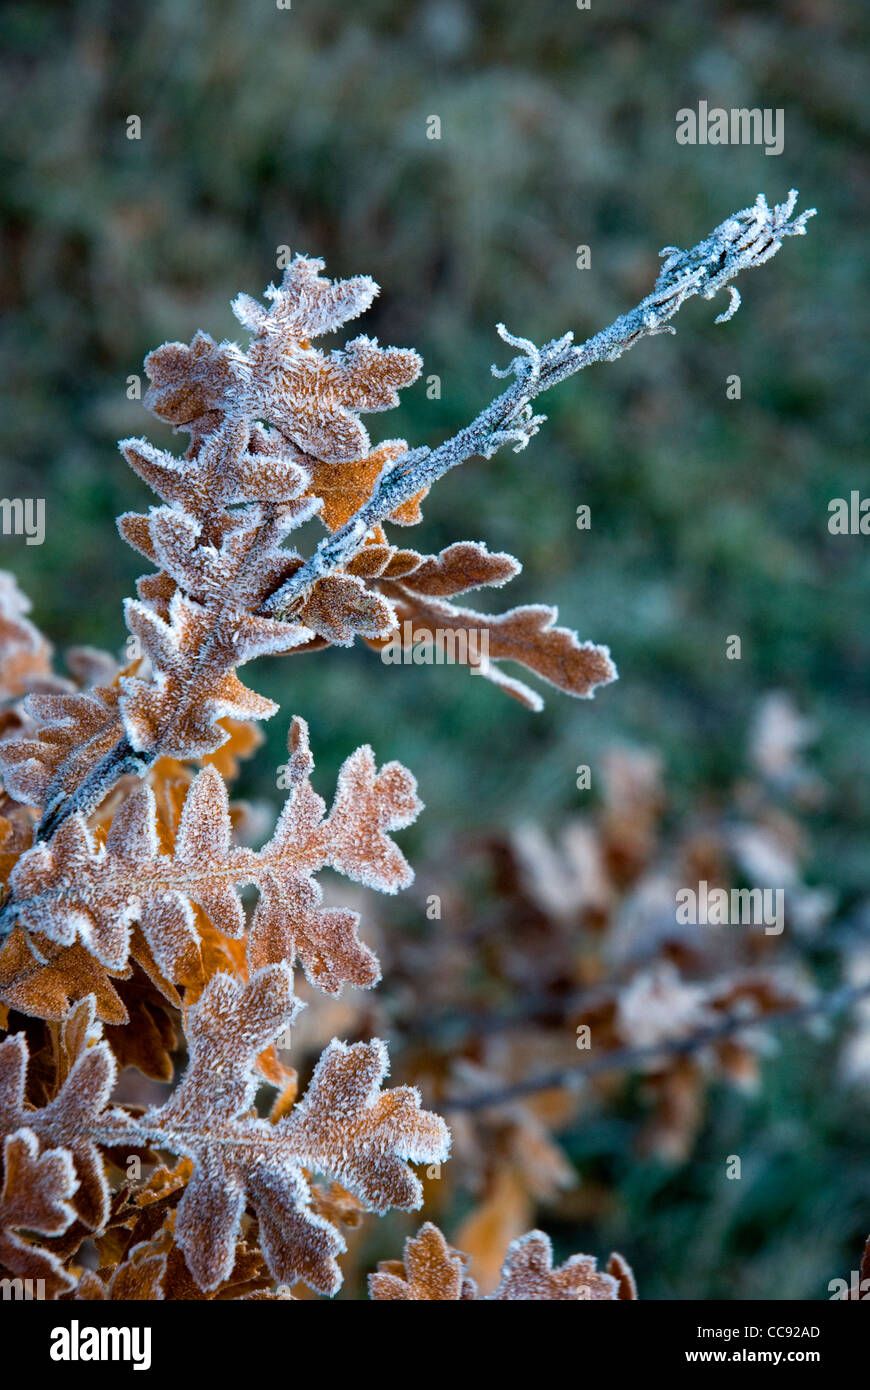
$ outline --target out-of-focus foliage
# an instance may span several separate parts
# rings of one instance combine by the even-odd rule
[[[153,344],[209,326],[217,337],[237,332],[227,304],[240,285],[257,293],[281,246],[323,257],[335,277],[367,270],[384,288],[365,325],[385,343],[414,343],[425,365],[388,425],[412,444],[436,443],[469,419],[490,396],[489,361],[504,361],[495,321],[539,342],[573,327],[579,338],[600,328],[651,288],[660,245],[690,242],[762,189],[780,199],[792,184],[821,212],[810,238],[743,286],[744,310],[721,329],[703,302],[681,315],[677,338],[643,345],[617,365],[581,374],[546,398],[550,422],[525,453],[467,465],[429,499],[417,544],[434,553],[456,536],[455,516],[470,515],[490,549],[524,555],[516,601],[547,593],[589,638],[609,642],[623,678],[588,707],[553,698],[535,719],[479,682],[436,667],[383,666],[372,651],[328,652],[257,672],[257,687],[310,720],[327,787],[345,755],[362,741],[415,769],[428,813],[407,841],[409,853],[461,830],[504,834],[529,817],[551,832],[601,793],[604,750],[624,739],[659,750],[675,818],[725,807],[760,694],[784,689],[817,725],[815,762],[829,795],[805,814],[805,881],[834,887],[841,921],[855,920],[869,878],[868,540],[828,535],[827,501],[861,486],[866,399],[859,314],[868,195],[867,8],[853,2],[594,4],[588,13],[564,4],[304,2],[282,12],[266,0],[157,1],[145,8],[85,0],[76,4],[9,4],[4,10],[2,335],[2,495],[46,498],[46,544],[2,537],[2,558],[34,601],[34,618],[53,641],[122,648],[121,602],[143,567],[114,536],[114,515],[143,506],[143,489],[115,452],[115,439],[146,427],[141,401],[127,399],[127,382]],[[866,1235],[868,1111],[862,1092],[830,1086],[834,1048],[788,1037],[754,1100],[718,1092],[684,1167],[638,1160],[621,1114],[578,1128],[564,1148],[584,1178],[582,1203],[558,1223],[543,1213],[561,1259],[574,1249],[626,1249],[647,1297],[822,1297]],[[675,110],[698,102],[785,109],[785,152],[769,159],[761,147],[678,147]],[[244,774],[243,792],[278,804],[274,770],[285,758],[278,722]],[[394,1258],[402,1247],[398,1228],[385,1223],[376,1257]],[[724,1181],[722,1154],[743,1154],[744,1180]],[[481,918],[498,902],[485,875],[475,888]],[[432,892],[453,899],[446,855]],[[575,790],[576,765],[593,768],[592,793]],[[454,1244],[462,1212],[436,1217]],[[742,636],[742,660],[724,659],[729,634]],[[592,530],[576,530],[578,505],[592,507]],[[741,375],[741,401],[726,400],[725,380]],[[141,116],[142,140],[126,139],[128,115]],[[441,117],[441,140],[425,138],[429,115]],[[577,246],[591,247],[591,269],[576,268]],[[400,906],[385,929],[412,928]],[[426,398],[430,374],[440,376],[441,399]]]

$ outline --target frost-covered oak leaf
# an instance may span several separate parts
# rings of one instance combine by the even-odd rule
[[[402,1086],[385,1092],[380,1089],[389,1067],[386,1045],[376,1039],[350,1046],[333,1040],[321,1057],[305,1097],[281,1124],[285,1125],[306,1166],[334,1178],[363,1201],[367,1209],[382,1213],[392,1207],[410,1210],[422,1204],[422,1185],[405,1160],[415,1163],[444,1162],[448,1156],[449,1135],[441,1118],[420,1109],[420,1094],[414,1087]]]
[[[420,1205],[421,1187],[407,1162],[434,1163],[446,1159],[449,1135],[441,1118],[421,1110],[419,1093],[409,1087],[380,1091],[387,1068],[386,1048],[379,1042],[348,1047],[334,1041],[322,1056],[304,1099],[274,1124],[251,1113],[257,1083],[256,1055],[291,1024],[299,1009],[288,968],[277,964],[258,971],[247,985],[226,974],[215,977],[188,1016],[189,1068],[169,1100],[133,1120],[117,1116],[102,1123],[103,1140],[115,1143],[133,1136],[194,1160],[193,1173],[176,1212],[175,1237],[200,1288],[216,1288],[232,1271],[241,1220],[247,1204],[256,1212],[262,1252],[274,1277],[287,1285],[301,1278],[320,1292],[333,1293],[341,1283],[336,1258],[345,1249],[342,1234],[315,1208],[307,1174],[310,1170],[335,1179],[373,1210]]]
[[[315,585],[311,594],[299,610],[299,616],[305,626],[334,645],[351,646],[357,634],[370,638],[387,637],[396,624],[396,612],[388,600],[366,587],[362,580],[353,575],[327,575]]]
[[[381,582],[381,586],[395,606],[400,622],[393,636],[402,643],[408,635],[415,643],[427,639],[438,645],[438,633],[475,633],[481,659],[475,670],[534,711],[543,708],[543,702],[538,693],[520,681],[504,674],[498,663],[508,661],[522,665],[561,690],[578,698],[590,698],[598,687],[618,678],[608,647],[579,640],[573,631],[556,625],[557,608],[545,605],[526,605],[495,616],[455,605],[414,590],[414,572],[399,581]],[[442,566],[425,571],[424,584],[446,583],[450,568]],[[506,572],[496,578],[476,579],[475,583],[502,583],[512,575]]]
[[[122,440],[122,451],[137,473],[151,484],[168,505],[152,508],[150,514],[126,513],[117,519],[122,536],[162,570],[159,575],[143,577],[139,582],[139,594],[164,618],[175,584],[197,601],[225,611],[252,612],[301,563],[294,551],[282,547],[287,535],[316,513],[321,503],[312,493],[303,455],[275,432],[236,420],[179,459],[140,440]]]
[[[35,735],[0,741],[0,767],[6,791],[17,800],[27,805],[45,807],[58,792],[71,790],[85,780],[93,765],[114,746],[120,731],[117,687],[98,686],[86,693],[33,693],[25,699],[24,710],[36,727]]]
[[[71,1153],[62,1148],[45,1148],[40,1152],[39,1138],[31,1129],[23,1127],[6,1136],[4,1144],[4,1180],[0,1200],[0,1266],[17,1277],[35,1281],[44,1280],[46,1295],[53,1297],[72,1288],[75,1282],[55,1254],[34,1244],[23,1232],[31,1232],[47,1237],[62,1235],[73,1222],[76,1214],[71,1202],[79,1185]]]
[[[127,627],[139,638],[152,663],[154,678],[148,681],[130,676],[122,678],[121,712],[129,741],[137,751],[156,749],[163,755],[183,758],[210,755],[227,740],[227,731],[216,722],[224,715],[239,719],[265,719],[277,713],[278,705],[246,688],[234,673],[234,668],[264,653],[285,652],[309,639],[312,633],[300,626],[231,611],[217,614],[177,591],[170,604],[168,622],[140,601],[126,600]]]
[[[477,1299],[477,1285],[467,1272],[468,1257],[450,1247],[442,1233],[432,1222],[426,1222],[415,1237],[409,1237],[405,1243],[403,1261],[387,1261],[379,1263],[378,1272],[369,1276],[369,1295],[376,1301],[469,1301]]]
[[[229,421],[179,458],[143,439],[131,438],[120,441],[119,448],[130,466],[166,503],[203,523],[210,523],[228,504],[257,502],[279,505],[295,500],[311,486],[304,455],[278,433],[237,418]]]
[[[266,597],[299,565],[298,557],[280,545],[289,532],[317,512],[316,498],[306,497],[286,503],[278,514],[259,503],[233,511],[221,525],[218,545],[209,542],[197,518],[168,506],[151,509],[150,515],[126,514],[119,519],[119,526],[127,541],[156,564],[188,595],[200,602],[242,614],[255,611]]]
[[[98,1017],[108,1024],[123,1025],[130,1021],[126,1009],[105,968],[80,943],[65,948],[37,933],[32,939],[21,929],[15,929],[0,950],[0,1000],[22,1013],[45,1020],[61,1021],[72,1003],[92,993],[95,998]],[[125,966],[116,974],[129,975],[131,967]]]
[[[247,353],[232,343],[215,344],[207,334],[198,333],[189,347],[171,342],[151,353],[144,364],[152,383],[145,402],[159,417],[191,430],[194,436],[212,431],[226,419],[266,420],[300,448],[317,458],[340,462],[362,458],[370,452],[370,441],[358,413],[388,409],[398,403],[398,390],[417,379],[422,363],[413,350],[382,347],[364,335],[327,354],[311,347],[309,340],[331,332],[366,310],[379,290],[368,276],[333,282],[319,275],[324,262],[298,254],[285,270],[281,286],[267,288],[268,308],[246,295],[239,295],[232,305],[237,318],[253,335]]]
[[[64,821],[50,840],[38,843],[20,857],[10,877],[20,925],[65,948],[78,942],[108,969],[121,970],[127,962],[136,923],[158,969],[171,981],[186,979],[200,946],[196,906],[225,937],[240,938],[246,927],[238,889],[254,884],[260,895],[247,946],[252,967],[299,959],[308,978],[326,993],[338,994],[344,983],[370,987],[380,976],[377,960],[359,939],[357,913],[323,908],[320,890],[312,876],[327,866],[379,891],[394,892],[412,882],[412,871],[389,833],[411,824],[421,809],[413,777],[397,762],[377,769],[371,749],[363,747],[350,756],[341,768],[331,812],[309,783],[313,765],[305,722],[295,719],[290,733],[289,794],[273,835],[259,852],[233,844],[227,785],[213,766],[204,767],[187,790],[171,853],[161,852],[154,791],[140,786],[118,807],[103,844],[79,812]]]
[[[447,546],[436,556],[420,556],[420,563],[401,577],[402,585],[417,594],[435,598],[450,597],[482,587],[501,587],[521,572],[521,565],[514,557],[504,552],[490,552],[482,542],[462,541]]]
[[[508,1249],[499,1286],[492,1296],[493,1301],[533,1300],[538,1301],[616,1301],[620,1295],[620,1281],[613,1274],[597,1272],[595,1259],[584,1255],[571,1256],[562,1266],[554,1268],[551,1242],[544,1232],[535,1230],[513,1241]]]
[[[189,345],[176,342],[166,343],[147,355],[144,365],[151,384],[145,396],[145,405],[158,417],[197,435],[214,431],[221,423],[227,412],[224,403],[233,394],[241,353],[232,345],[215,343],[209,334],[198,331]]]
[[[93,1137],[115,1081],[117,1066],[108,1044],[101,1040],[81,1052],[54,1098],[39,1109],[29,1108],[25,1099],[28,1058],[27,1044],[23,1034],[14,1034],[0,1043],[0,1133],[10,1134],[23,1125],[32,1131],[43,1145],[64,1148],[70,1151],[77,1181],[75,1192],[69,1197],[79,1220],[92,1229],[102,1227],[109,1211],[109,1191],[102,1159]]]

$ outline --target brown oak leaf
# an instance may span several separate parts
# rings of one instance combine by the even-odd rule
[[[442,1120],[420,1109],[419,1093],[408,1087],[382,1093],[380,1083],[387,1071],[386,1051],[380,1042],[349,1047],[334,1042],[322,1056],[304,1099],[274,1124],[250,1114],[257,1082],[254,1066],[258,1053],[291,1023],[300,1006],[293,993],[289,969],[278,964],[259,971],[247,985],[225,974],[215,977],[188,1016],[189,1068],[167,1103],[134,1119],[116,1111],[102,1118],[100,1131],[105,1143],[133,1136],[194,1160],[193,1173],[178,1207],[175,1237],[200,1288],[214,1289],[230,1275],[242,1216],[249,1202],[258,1217],[260,1246],[274,1278],[288,1285],[300,1278],[321,1292],[334,1292],[341,1281],[335,1257],[345,1248],[340,1232],[314,1207],[306,1173],[309,1169],[335,1179],[373,1210],[420,1205],[421,1186],[406,1162],[438,1162],[447,1157],[448,1135]]]
[[[50,1298],[71,1288],[75,1283],[55,1254],[36,1245],[22,1234],[26,1231],[49,1237],[60,1235],[73,1223],[76,1214],[71,1202],[79,1186],[71,1153],[62,1148],[47,1148],[40,1152],[39,1138],[30,1128],[23,1127],[6,1136],[4,1144],[4,1180],[0,1200],[0,1264],[20,1278],[43,1282],[45,1292]]]
[[[467,1257],[449,1246],[441,1231],[432,1222],[426,1222],[417,1235],[406,1240],[403,1262],[393,1261],[379,1263],[378,1272],[369,1276],[369,1295],[376,1301],[464,1301],[477,1299],[477,1286],[467,1273]]]

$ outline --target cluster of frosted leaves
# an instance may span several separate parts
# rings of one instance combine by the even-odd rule
[[[111,691],[91,690],[101,682],[112,682],[118,671],[110,655],[87,647],[70,648],[65,655],[70,677],[59,676],[52,667],[52,646],[29,619],[30,601],[19,589],[13,575],[0,570],[0,761],[6,794],[25,805],[42,806],[56,768],[74,751],[74,745],[56,728],[48,733],[44,744],[37,734],[47,708],[63,716],[71,709],[76,710],[88,749],[79,756],[78,767],[83,775],[100,742],[97,731],[107,714],[101,696],[111,701]],[[97,706],[102,709],[102,719],[96,714]]]
[[[619,1254],[611,1255],[607,1272],[597,1272],[596,1259],[578,1254],[554,1269],[552,1245],[545,1233],[535,1229],[509,1244],[497,1290],[482,1301],[612,1301],[636,1299],[637,1293],[631,1269]],[[406,1241],[403,1261],[382,1261],[376,1273],[369,1276],[370,1295],[376,1301],[481,1301],[476,1282],[468,1272],[468,1256],[451,1248],[438,1227],[427,1221],[416,1236]]]
[[[196,1283],[174,1238],[174,1212],[169,1212],[163,1224],[152,1237],[140,1239],[127,1250],[122,1263],[106,1266],[98,1272],[84,1271],[78,1279],[73,1296],[76,1301],[208,1301],[293,1300],[289,1290],[272,1288],[273,1281],[259,1247],[241,1238],[237,1243],[233,1265],[227,1277],[213,1289],[204,1290]]]
[[[85,771],[113,748],[123,733],[135,752],[197,759],[215,751],[226,738],[221,719],[269,719],[278,706],[244,686],[235,670],[259,655],[288,653],[303,647],[386,636],[396,622],[390,603],[350,573],[330,576],[314,587],[292,622],[277,621],[262,610],[265,601],[302,563],[286,536],[323,508],[325,523],[367,497],[385,461],[406,450],[404,441],[388,441],[373,451],[358,414],[396,406],[398,389],[416,379],[422,364],[415,351],[380,347],[364,336],[327,355],[310,347],[310,341],[366,310],[378,289],[367,277],[334,283],[318,275],[322,263],[296,256],[278,289],[269,287],[269,310],[242,295],[233,307],[254,336],[247,353],[198,333],[190,347],[168,343],[150,355],[145,365],[153,382],[145,400],[157,415],[191,432],[191,445],[181,459],[138,438],[121,441],[123,457],[163,501],[146,514],[128,513],[118,518],[122,536],[158,568],[138,582],[138,599],[127,601],[127,627],[140,644],[142,658],[114,689],[99,687],[85,694],[47,692],[29,699],[33,734],[4,744],[1,755],[8,793],[27,803],[45,806],[80,783]],[[37,663],[41,656],[28,633],[16,661]],[[406,505],[395,520],[416,520],[417,511]]]
[[[17,927],[0,953],[0,994],[6,1006],[42,1019],[57,1063],[53,1083],[44,1057],[31,1072],[31,1093],[8,1108],[5,1236],[10,1268],[40,1259],[62,1297],[72,1275],[62,1269],[89,1231],[103,1232],[105,1268],[76,1287],[76,1297],[125,1297],[139,1276],[156,1298],[184,1285],[179,1250],[200,1291],[216,1297],[270,1296],[263,1279],[304,1277],[324,1292],[336,1287],[340,1233],[362,1207],[415,1206],[420,1188],[406,1161],[441,1161],[447,1132],[408,1089],[381,1093],[387,1057],[380,1043],[327,1048],[305,1100],[295,1107],[295,1079],[279,1065],[270,1040],[296,1016],[291,972],[299,961],[310,981],[329,994],[377,981],[379,964],[358,937],[356,913],[324,910],[313,875],[326,865],[389,893],[409,882],[411,872],[387,833],[410,823],[419,808],[412,778],[394,763],[378,772],[368,748],[347,760],[330,814],[310,786],[311,761],[304,724],[294,724],[290,749],[291,794],[271,841],[258,853],[236,846],[223,779],[252,724],[277,708],[241,684],[235,669],[257,656],[364,640],[384,644],[410,616],[417,626],[487,627],[491,660],[515,660],[578,695],[613,675],[605,654],[554,626],[555,610],[528,607],[494,619],[450,606],[446,598],[513,577],[518,562],[468,541],[432,557],[392,546],[378,526],[349,565],[311,585],[287,622],[271,615],[269,599],[303,563],[286,538],[315,514],[334,532],[368,499],[381,473],[407,450],[402,439],[371,446],[358,414],[391,407],[421,369],[418,356],[361,338],[326,356],[309,342],[366,309],[377,289],[365,278],[335,284],[319,276],[321,264],[297,256],[266,308],[242,296],[234,308],[253,338],[247,353],[199,334],[190,347],[169,344],[148,357],[151,408],[192,437],[181,459],[142,440],[122,441],[125,459],[156,493],[160,504],[119,518],[121,534],[154,565],[127,606],[127,623],[140,648],[125,671],[87,651],[69,660],[73,681],[52,674],[49,647],[26,619],[26,603],[12,585],[0,586],[0,678],[7,703],[0,738],[6,815],[0,824],[0,861],[18,913]],[[236,1081],[225,1083],[199,1050],[171,1102],[137,1118],[107,1106],[117,1068],[132,1065],[158,1080],[172,1080],[179,1013],[216,1048],[217,1020],[234,1005],[251,1023],[227,1064]],[[49,841],[29,847],[30,808],[51,809],[118,745],[121,736],[153,765],[151,786],[120,785],[90,820],[73,814]],[[136,1216],[108,1187],[102,1155],[116,1144],[174,1150],[191,1169]],[[264,1077],[283,1088],[269,1129],[250,1130],[253,1087]],[[13,1099],[25,1082],[19,1034],[2,1046]],[[232,1139],[201,1132],[224,1098]],[[422,491],[388,519],[404,526],[419,522]],[[250,884],[260,894],[248,930],[238,892]],[[533,705],[538,698],[488,665],[486,674]],[[330,1189],[312,1187],[307,1170],[330,1175]],[[131,1258],[115,1270],[121,1229]],[[210,763],[195,779],[185,764],[190,758]]]
[[[398,403],[397,391],[417,379],[423,363],[414,350],[379,347],[376,341],[362,335],[327,354],[311,347],[311,340],[333,332],[369,308],[379,288],[367,275],[334,282],[319,275],[324,262],[298,254],[286,268],[281,285],[267,288],[268,309],[244,293],[233,302],[233,312],[253,338],[246,353],[231,343],[216,344],[207,334],[198,333],[189,347],[180,343],[165,344],[147,357],[145,366],[152,383],[146,402],[156,415],[196,436],[212,433],[218,422],[232,418],[267,420],[300,449],[318,459],[339,463],[364,459],[371,443],[358,414],[389,409]]]
[[[0,1130],[4,1145],[4,1184],[0,1215],[0,1265],[17,1278],[45,1279],[46,1294],[55,1297],[75,1287],[75,1275],[63,1266],[87,1234],[101,1227],[109,1215],[110,1193],[103,1159],[91,1130],[96,1117],[108,1101],[117,1066],[107,1044],[100,1041],[91,998],[75,1006],[57,1036],[54,1082],[46,1095],[46,1082],[38,1068],[32,1068],[31,1086],[28,1090],[28,1046],[24,1033],[10,1035],[0,1045]],[[34,1235],[51,1238],[51,1245],[33,1239]]]
[[[163,1301],[277,1299],[292,1297],[287,1289],[273,1289],[274,1281],[258,1245],[256,1218],[245,1215],[230,1274],[211,1290],[199,1288],[174,1237],[176,1211],[194,1166],[186,1157],[168,1165],[158,1164],[145,1182],[123,1183],[111,1198],[109,1216],[93,1239],[99,1259],[97,1271],[81,1271],[73,1293],[69,1296],[77,1300],[148,1300]]]
[[[185,984],[193,977],[201,949],[197,909],[224,938],[243,938],[247,923],[238,890],[253,884],[260,894],[247,934],[247,959],[252,970],[278,962],[301,963],[308,979],[327,994],[338,994],[345,983],[368,988],[380,978],[377,960],[359,938],[357,913],[324,908],[314,874],[327,866],[369,887],[392,894],[411,883],[413,873],[389,833],[412,824],[421,808],[412,775],[396,762],[377,769],[371,749],[362,746],[342,766],[331,811],[310,784],[313,763],[305,722],[296,718],[291,728],[287,774],[291,788],[271,839],[258,851],[234,844],[226,783],[213,765],[205,766],[188,787],[169,852],[162,851],[154,790],[142,785],[126,797],[115,813],[104,839],[92,830],[80,812],[68,818],[48,841],[37,843],[21,855],[10,874],[19,925],[38,940],[69,948],[78,943],[110,971],[122,970],[128,962],[135,928],[145,940],[160,977]]]
[[[311,488],[310,459],[285,441],[277,430],[233,421],[191,449],[182,461],[140,440],[122,441],[122,451],[133,468],[167,503],[147,514],[124,514],[118,522],[125,539],[161,569],[138,582],[140,603],[167,619],[172,596],[180,590],[192,603],[253,625],[262,638],[271,637],[276,645],[262,648],[277,653],[316,639],[350,642],[354,632],[373,637],[390,627],[391,609],[350,575],[334,575],[331,601],[342,598],[351,634],[336,634],[314,604],[302,605],[297,624],[281,623],[259,616],[267,598],[300,566],[300,556],[282,544],[290,532],[321,511],[321,500]],[[321,596],[320,609],[330,607]]]
[[[323,1053],[306,1092],[296,1104],[277,1106],[270,1119],[261,1119],[252,1111],[259,1081],[257,1056],[291,1025],[303,1006],[294,994],[291,972],[285,964],[266,966],[245,982],[225,972],[215,976],[187,1015],[188,1067],[166,1103],[134,1113],[109,1103],[118,1067],[102,1034],[92,999],[80,1003],[68,1018],[62,1034],[64,1064],[56,1068],[56,1093],[35,1105],[27,1096],[28,1048],[23,1034],[13,1034],[0,1044],[0,1132],[6,1137],[2,1260],[15,1273],[52,1277],[56,1293],[71,1288],[76,1271],[68,1266],[82,1239],[90,1231],[104,1232],[113,1221],[103,1154],[168,1150],[187,1162],[177,1182],[164,1182],[160,1229],[152,1219],[138,1242],[135,1222],[126,1222],[130,1234],[130,1272],[118,1274],[99,1289],[87,1278],[82,1296],[116,1296],[112,1283],[116,1276],[128,1290],[140,1276],[160,1282],[169,1277],[168,1258],[173,1244],[182,1254],[191,1277],[202,1292],[225,1290],[233,1282],[246,1282],[239,1267],[254,1220],[256,1243],[272,1279],[289,1286],[301,1279],[318,1292],[333,1294],[341,1284],[337,1258],[346,1247],[328,1201],[318,1201],[311,1174],[324,1174],[370,1212],[419,1207],[422,1186],[409,1164],[445,1161],[450,1141],[444,1121],[420,1108],[420,1095],[413,1087],[381,1088],[389,1067],[383,1043],[374,1041],[349,1046],[335,1041]],[[53,1250],[45,1252],[32,1235],[65,1236],[69,1233],[66,1271]]]
[[[121,515],[120,534],[157,568],[138,581],[138,598],[127,602],[125,618],[142,656],[112,684],[98,683],[85,694],[48,687],[28,698],[28,734],[3,742],[0,759],[9,796],[49,808],[80,784],[87,770],[112,750],[123,735],[135,753],[197,759],[214,752],[226,738],[222,719],[269,719],[278,707],[240,682],[236,669],[259,655],[306,651],[327,644],[438,643],[438,632],[488,644],[479,673],[535,710],[542,707],[539,694],[502,671],[501,662],[516,662],[568,693],[585,698],[617,676],[608,651],[556,625],[556,609],[532,604],[491,616],[446,601],[483,585],[501,585],[521,568],[509,555],[490,556],[483,545],[462,541],[433,557],[392,546],[379,525],[346,567],[321,577],[304,593],[286,622],[269,615],[269,600],[303,562],[286,537],[315,514],[331,532],[344,525],[370,497],[380,475],[407,450],[404,439],[387,439],[373,448],[359,415],[396,406],[399,389],[415,380],[422,364],[413,350],[380,347],[365,336],[325,355],[310,344],[368,308],[378,288],[367,276],[334,282],[320,275],[323,262],[296,255],[279,286],[267,290],[268,308],[242,294],[233,309],[252,336],[247,352],[199,333],[189,346],[170,342],[149,355],[145,364],[152,383],[145,401],[159,417],[190,433],[191,443],[182,458],[138,438],[121,441],[123,457],[162,501],[147,512]],[[422,491],[398,508],[388,520],[406,526],[419,522]],[[40,652],[26,643],[16,660],[39,664]]]
[[[41,1147],[33,1129],[23,1125],[5,1137],[3,1148],[4,1181],[0,1201],[0,1265],[17,1278],[44,1282],[46,1294],[52,1297],[73,1287],[75,1281],[65,1271],[62,1263],[52,1251],[42,1248],[26,1236],[28,1232],[45,1237],[55,1237],[64,1233],[76,1218],[71,1202],[78,1187],[74,1164],[68,1149]]]

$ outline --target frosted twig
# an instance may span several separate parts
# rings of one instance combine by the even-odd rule
[[[490,370],[494,377],[503,379],[513,375],[522,380],[535,381],[540,377],[541,358],[540,351],[531,340],[512,335],[503,323],[498,323],[495,328],[500,338],[511,346],[520,347],[524,355],[513,359],[506,368],[499,368],[493,364]],[[573,340],[573,333],[569,336]]]
[[[817,1017],[839,1013],[870,995],[870,980],[857,985],[842,987],[797,1005],[752,1018],[740,1012],[731,1014],[715,1025],[692,1034],[643,1047],[627,1047],[605,1051],[581,1065],[554,1070],[507,1085],[500,1089],[463,1096],[448,1097],[441,1103],[445,1110],[476,1111],[500,1106],[549,1090],[580,1090],[589,1079],[617,1071],[631,1071],[648,1064],[693,1054],[743,1032],[761,1027],[800,1023]]]
[[[514,376],[513,383],[460,432],[434,449],[423,447],[410,450],[385,466],[369,498],[341,529],[323,539],[312,554],[263,605],[262,613],[287,620],[317,581],[344,567],[363,546],[371,531],[405,503],[472,456],[490,459],[502,445],[513,442],[515,451],[523,450],[547,417],[533,414],[530,403],[540,394],[593,362],[614,361],[643,338],[676,331],[667,323],[690,297],[699,295],[708,300],[726,286],[732,295],[728,309],[715,320],[722,323],[734,315],[740,301],[730,282],[743,270],[763,264],[779,250],[785,238],[805,234],[805,223],[817,211],[813,208],[793,217],[798,192],[791,190],[786,201],[771,208],[760,193],[754,205],[728,217],[704,240],[686,252],[669,246],[660,253],[665,258],[652,292],[640,304],[577,347],[570,331],[539,348],[530,340],[512,335],[502,323],[497,327],[501,340],[521,350],[505,369],[494,369],[497,376]],[[135,753],[124,735],[91,771],[83,785],[51,804],[37,830],[37,839],[46,840],[76,810],[90,811],[118,780],[129,772],[143,777],[154,758],[150,752]],[[0,938],[11,929],[15,905],[9,900],[0,911]]]
[[[706,238],[687,252],[669,246],[660,253],[665,259],[651,294],[637,306],[577,347],[570,332],[538,349],[529,339],[514,336],[500,323],[497,330],[502,340],[522,351],[505,369],[493,368],[496,377],[514,376],[514,383],[460,432],[434,449],[415,448],[384,468],[369,499],[345,526],[322,541],[312,555],[265,603],[265,612],[286,619],[316,581],[347,563],[365,542],[366,536],[400,506],[474,455],[489,459],[505,443],[514,442],[516,451],[522,450],[546,418],[531,412],[531,403],[540,393],[594,362],[614,361],[643,338],[676,331],[667,323],[693,295],[711,299],[724,287],[731,291],[730,307],[714,321],[721,324],[731,318],[741,303],[739,294],[729,283],[742,271],[766,263],[780,248],[785,238],[804,234],[806,221],[817,212],[812,208],[792,218],[798,193],[792,189],[784,203],[770,207],[761,193],[754,204],[727,218]]]

